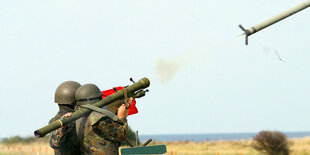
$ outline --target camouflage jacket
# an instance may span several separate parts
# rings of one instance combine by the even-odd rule
[[[67,125],[52,132],[50,136],[49,141],[50,145],[54,150],[55,155],[78,155],[80,154],[79,149],[77,143],[77,136],[75,126],[75,122],[74,122]],[[73,110],[69,108],[64,106],[60,106],[59,108],[59,112],[57,113],[55,117],[50,120],[49,123],[51,123],[59,119],[65,114],[69,112],[73,112]]]
[[[119,146],[120,146],[120,142],[126,138],[128,134],[128,125],[126,119],[120,119],[117,121],[112,120],[108,117],[100,113],[96,112],[92,112],[90,115],[79,119],[76,122],[76,128],[78,135],[78,141],[80,144],[82,154],[86,154],[109,155],[117,155]]]

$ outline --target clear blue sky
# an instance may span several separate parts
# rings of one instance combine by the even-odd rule
[[[62,0],[46,1],[35,0],[27,1],[0,1],[0,97],[1,101],[0,116],[1,127],[0,138],[14,135],[33,136],[33,131],[45,125],[56,113],[58,108],[54,101],[54,93],[58,85],[63,81],[72,80],[80,82],[81,84],[94,83],[102,90],[121,85],[128,85],[130,76],[137,80],[145,76],[151,80],[150,93],[138,102],[139,114],[128,117],[129,125],[135,130],[139,130],[141,134],[178,134],[242,132],[257,132],[261,130],[300,131],[310,131],[310,60],[310,30],[310,8],[305,10],[254,35],[249,38],[249,46],[244,46],[244,38],[239,36],[242,32],[238,27],[239,23],[247,28],[267,19],[304,1],[302,0],[263,1],[253,0],[213,1],[194,0],[120,1],[100,1]],[[274,51],[277,51],[286,62],[279,61]]]

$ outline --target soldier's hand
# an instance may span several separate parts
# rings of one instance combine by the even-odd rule
[[[125,104],[127,109],[129,108],[133,100],[133,98],[131,97],[129,98],[128,98]]]
[[[127,117],[126,114],[127,111],[126,106],[127,105],[123,104],[118,108],[118,110],[117,114],[118,118],[126,118]]]
[[[67,113],[62,116],[61,115],[61,119],[68,117],[69,117],[73,114],[70,112]],[[67,125],[65,127],[64,125],[61,129],[62,130],[57,131],[59,132],[63,132],[61,131],[65,129]]]
[[[131,104],[133,100],[133,97],[129,97],[131,98],[128,98],[128,103]]]
[[[61,117],[61,119],[67,117],[69,117],[73,114],[70,112],[68,113],[67,113]]]

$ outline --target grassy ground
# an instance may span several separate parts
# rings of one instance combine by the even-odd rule
[[[258,152],[251,148],[251,140],[242,140],[240,141],[228,141],[206,142],[198,142],[200,143],[194,142],[153,142],[149,145],[165,144],[167,148],[167,155],[175,154],[182,155],[241,155],[259,155]],[[49,147],[48,143],[42,143],[34,142],[36,143],[22,144],[14,144],[8,145],[0,144],[0,155],[17,154],[28,154],[53,155],[53,150]],[[310,155],[310,137],[307,138],[291,139],[290,140],[292,143],[291,147],[292,151],[291,155]]]
[[[253,149],[251,146],[252,141],[248,140],[242,140],[240,141],[228,141],[206,142],[197,143],[193,142],[167,142],[165,143],[167,147],[167,154],[180,154],[189,155],[259,155],[260,153]],[[291,155],[310,155],[310,137],[306,137],[308,138],[290,139],[291,145],[291,151],[292,149]]]
[[[8,145],[0,144],[0,155],[6,155],[10,154],[11,155],[23,154],[27,155],[26,154],[45,155],[52,155],[53,153],[53,149],[49,147],[49,143],[35,142],[33,143],[27,143],[29,144],[21,143],[12,144]]]

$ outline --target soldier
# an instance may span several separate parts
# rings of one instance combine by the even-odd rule
[[[118,149],[120,145],[120,142],[126,138],[128,134],[128,126],[126,118],[126,107],[123,103],[118,109],[117,118],[113,113],[108,111],[110,114],[105,114],[104,112],[96,111],[91,112],[89,115],[81,118],[76,121],[76,128],[78,135],[78,140],[80,148],[82,154],[93,154],[118,155]],[[102,93],[96,85],[92,84],[85,84],[80,87],[76,92],[77,109],[96,102],[102,98]],[[129,98],[129,104],[132,100],[132,98]]]
[[[52,132],[50,137],[49,139],[50,145],[54,150],[55,155],[76,155],[80,154],[77,143],[76,141],[77,137],[75,126],[75,122],[74,122],[67,125]],[[68,81],[61,83],[57,88],[55,92],[55,103],[58,103],[59,109],[59,110],[55,117],[50,120],[49,123],[51,123],[57,120],[65,117],[69,117],[74,110],[75,104],[76,104],[75,99],[75,93],[77,89],[81,86],[78,82],[71,81]]]

